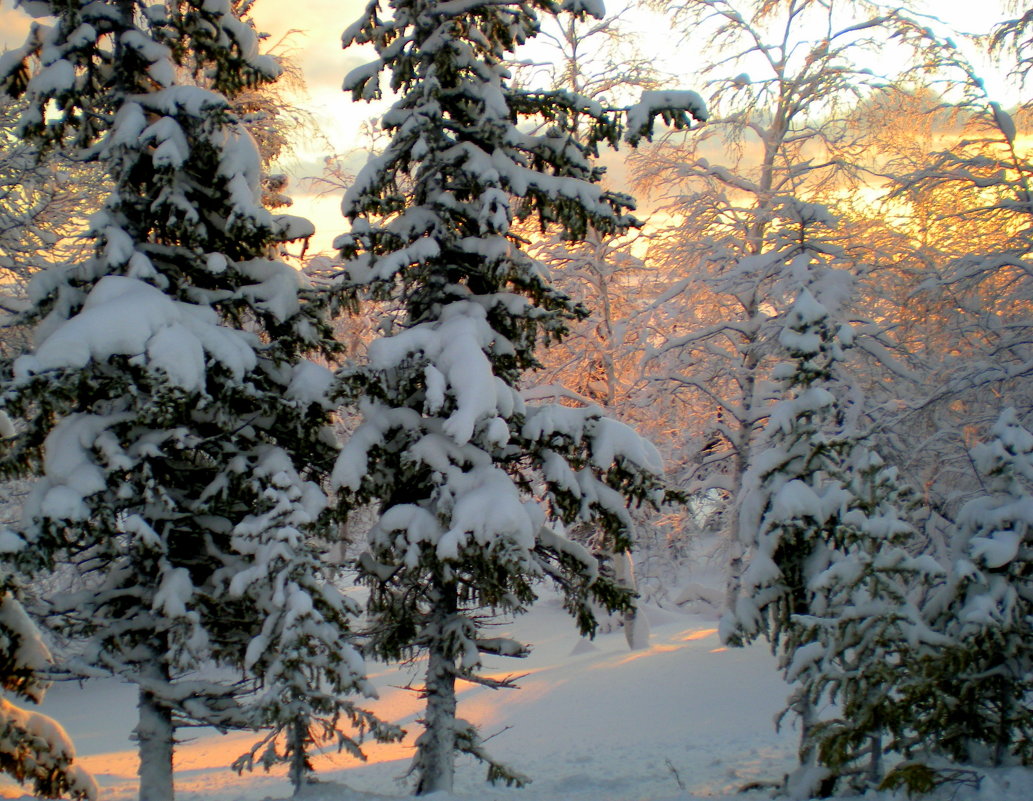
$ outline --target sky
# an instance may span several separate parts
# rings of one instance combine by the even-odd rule
[[[347,228],[340,212],[341,192],[312,180],[323,173],[325,157],[337,153],[351,169],[359,169],[365,157],[360,149],[367,140],[361,132],[362,124],[382,113],[387,104],[354,103],[341,90],[342,79],[350,70],[372,59],[372,49],[353,48],[346,53],[341,46],[341,32],[360,16],[368,0],[259,0],[253,11],[259,29],[270,33],[269,43],[276,42],[299,63],[307,86],[305,93],[296,96],[294,101],[311,115],[319,130],[306,132],[291,153],[277,168],[292,178],[288,193],[295,201],[290,212],[310,218],[318,229],[308,253],[330,252],[332,239]],[[670,27],[659,23],[659,17],[637,9],[629,19],[647,43],[656,42],[657,64],[680,74],[691,84],[693,71],[692,58],[694,49],[672,44]],[[998,0],[980,5],[977,13],[970,0],[927,0],[928,9],[961,30],[983,27],[1005,16]],[[0,49],[20,45],[28,31],[30,20],[11,0],[0,0]],[[620,160],[612,162],[611,172],[621,173]],[[610,0],[608,9],[615,10],[621,3]]]
[[[306,93],[297,100],[314,118],[321,134],[297,145],[294,153],[279,166],[293,179],[287,193],[294,198],[295,206],[290,211],[310,218],[316,225],[317,233],[310,246],[313,253],[330,251],[332,240],[346,228],[340,212],[340,192],[314,182],[312,177],[321,175],[325,158],[332,153],[347,157],[347,162],[354,170],[361,166],[363,156],[355,151],[362,123],[376,116],[380,110],[363,103],[354,103],[341,89],[344,76],[351,70],[372,59],[372,50],[344,52],[341,42],[342,30],[359,17],[367,0],[295,0],[288,2],[261,0],[256,4],[254,16],[260,30],[278,33],[270,37],[273,42],[290,30],[283,44],[300,63],[306,84]]]
[[[344,75],[351,69],[371,59],[371,50],[364,56],[354,52],[345,53],[341,44],[341,32],[360,16],[367,0],[258,0],[254,15],[260,30],[270,32],[270,42],[278,42],[289,31],[282,44],[300,64],[307,86],[306,93],[295,100],[313,116],[320,129],[318,133],[309,132],[279,168],[291,176],[290,194],[296,203],[290,212],[308,217],[316,223],[318,231],[309,251],[329,250],[333,238],[346,227],[340,212],[340,192],[324,194],[309,178],[321,174],[324,159],[331,153],[346,154],[354,150],[362,122],[378,112],[364,104],[355,104],[340,90]],[[0,50],[21,45],[27,34],[32,20],[10,0],[0,0]],[[360,156],[352,155],[352,164],[358,162]]]

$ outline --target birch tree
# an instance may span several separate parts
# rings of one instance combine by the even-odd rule
[[[666,276],[647,323],[654,345],[645,358],[656,396],[673,397],[695,428],[683,458],[679,483],[690,492],[725,506],[724,534],[729,567],[725,605],[735,607],[743,557],[736,536],[743,479],[753,463],[756,443],[769,411],[769,375],[784,314],[798,289],[785,280],[782,231],[787,223],[783,211],[794,204],[836,206],[834,191],[855,185],[864,138],[846,124],[848,112],[892,76],[876,75],[871,68],[896,17],[875,4],[794,0],[755,2],[731,0],[689,0],[665,5],[684,41],[705,41],[710,60],[705,69],[711,115],[705,128],[639,155],[637,174],[644,189],[654,192],[674,221],[650,254],[650,262]],[[833,234],[841,251],[848,244]]]

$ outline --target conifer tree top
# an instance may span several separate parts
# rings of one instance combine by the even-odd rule
[[[399,97],[381,121],[391,141],[360,173],[342,203],[352,229],[335,241],[344,258],[341,291],[388,301],[390,309],[365,363],[338,372],[340,394],[358,404],[364,418],[338,458],[333,481],[352,502],[375,502],[380,512],[359,565],[371,595],[372,649],[390,658],[428,651],[426,731],[417,742],[418,792],[450,790],[453,751],[466,751],[489,763],[489,778],[521,783],[524,779],[488,757],[473,727],[456,718],[454,683],[457,677],[493,686],[510,686],[480,674],[482,653],[517,656],[527,652],[519,643],[480,636],[486,615],[521,613],[535,599],[535,584],[550,577],[559,584],[582,632],[595,631],[593,600],[609,610],[630,610],[632,591],[618,584],[607,556],[629,550],[633,526],[628,504],[660,501],[664,494],[658,453],[625,425],[605,418],[600,409],[527,404],[519,391],[523,373],[538,366],[536,348],[565,335],[567,321],[585,312],[552,285],[548,271],[530,255],[513,222],[527,219],[577,242],[591,230],[618,234],[634,224],[629,197],[600,188],[602,170],[592,163],[600,144],[620,141],[623,112],[568,92],[516,89],[503,62],[539,28],[539,14],[603,13],[600,2],[372,1],[344,35],[344,45],[372,43],[378,59],[349,73],[344,84],[356,99],[376,99],[386,83]],[[567,529],[578,524],[597,532],[591,548],[567,538]]]
[[[92,580],[50,599],[54,619],[68,635],[84,639],[74,670],[117,674],[139,685],[167,719],[229,727],[274,726],[284,696],[330,721],[343,716],[375,725],[340,695],[366,691],[359,655],[347,639],[347,619],[353,612],[325,582],[310,536],[329,533],[333,522],[321,484],[337,452],[328,436],[330,372],[305,357],[337,352],[321,299],[277,253],[279,242],[312,233],[307,220],[272,214],[261,205],[261,160],[254,140],[233,113],[227,93],[276,78],[278,66],[258,51],[258,36],[230,0],[183,0],[144,7],[134,0],[33,4],[34,11],[56,17],[53,24],[34,27],[25,46],[2,60],[0,90],[25,97],[21,136],[38,144],[61,144],[106,166],[113,191],[90,222],[91,256],[41,273],[30,288],[36,347],[10,366],[0,403],[24,420],[2,456],[6,472],[36,472],[41,476],[25,507],[23,562],[33,569],[68,561]],[[282,663],[307,650],[313,684],[326,683],[309,696]],[[198,675],[199,668],[213,663],[233,671],[234,680]],[[43,66],[37,74],[28,69],[32,56]]]

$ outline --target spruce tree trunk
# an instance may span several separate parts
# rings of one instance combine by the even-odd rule
[[[134,733],[137,741],[140,761],[138,771],[140,779],[139,792],[139,801],[173,801],[174,795],[173,770],[174,728],[172,710],[152,693],[141,689],[139,695],[139,721]]]
[[[138,744],[139,762],[139,801],[173,801],[174,795],[173,760],[175,728],[171,709],[154,693],[140,687],[138,701],[138,723],[133,735]],[[167,645],[162,636],[149,642],[150,660],[143,663],[141,675],[158,683],[168,683],[170,679],[168,666],[161,660]],[[120,102],[125,93],[133,92],[134,87],[125,68],[128,61],[126,39],[117,34],[114,38],[115,56],[116,97]],[[132,30],[136,5],[134,0],[117,0],[116,5],[119,27]]]
[[[299,717],[290,724],[287,735],[288,741],[287,748],[290,758],[288,775],[293,788],[294,795],[299,795],[312,769],[308,756],[307,749],[309,742],[308,732],[309,722],[307,718]]]
[[[799,750],[799,761],[802,766],[810,766],[815,764],[816,753],[811,736],[816,720],[813,706],[809,698],[805,696],[797,700],[797,710],[801,724],[801,738]]]
[[[870,745],[871,751],[869,761],[867,783],[870,788],[877,788],[881,782],[883,773],[882,764],[883,750],[882,737],[881,733],[877,733],[870,736]]]
[[[992,764],[996,767],[1003,765],[1008,754],[1011,732],[1012,703],[1011,682],[1007,676],[1001,676],[998,680],[998,702],[999,716],[993,751]]]
[[[823,776],[817,769],[816,751],[811,736],[816,720],[815,712],[810,699],[805,693],[799,693],[790,705],[800,721],[801,731],[800,745],[798,750],[799,766],[787,776],[785,792],[786,796],[794,801],[803,801],[817,797],[824,797],[828,795],[821,787]]]
[[[453,788],[456,745],[456,719],[457,703],[455,689],[455,658],[450,652],[445,635],[449,622],[456,616],[458,608],[455,585],[445,582],[438,585],[438,592],[431,614],[433,635],[428,646],[428,663],[425,684],[426,709],[424,719],[425,731],[417,740],[418,752],[416,762],[419,775],[416,790],[417,796],[437,792],[451,792]]]

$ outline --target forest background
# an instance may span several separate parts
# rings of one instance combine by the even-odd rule
[[[865,47],[852,47],[827,66],[868,75],[817,89],[794,87],[792,70],[777,77],[742,69],[752,58],[733,60],[731,40],[699,47],[706,34],[673,26],[660,5],[610,3],[611,21],[531,43],[519,74],[530,83],[561,83],[580,70],[582,87],[629,103],[644,88],[687,88],[721,95],[719,110],[728,116],[701,135],[676,133],[647,148],[602,153],[608,185],[635,195],[643,230],[596,255],[622,262],[605,277],[568,268],[563,287],[588,306],[593,316],[563,351],[545,355],[549,368],[534,381],[610,409],[661,445],[673,483],[693,491],[711,483],[699,509],[652,519],[649,552],[638,569],[648,591],[667,595],[673,575],[661,564],[686,557],[701,533],[732,530],[723,518],[735,493],[721,486],[729,474],[727,460],[714,467],[718,455],[741,450],[739,431],[760,432],[766,415],[733,422],[699,386],[699,377],[729,355],[693,349],[685,335],[712,325],[716,305],[700,266],[715,233],[686,225],[717,194],[743,192],[737,178],[759,170],[760,142],[737,115],[763,117],[779,113],[770,91],[796,90],[803,105],[792,121],[793,134],[774,144],[785,184],[800,201],[825,204],[841,220],[836,245],[848,248],[861,296],[887,293],[894,283],[896,298],[859,297],[853,316],[877,325],[880,356],[867,359],[868,383],[895,382],[878,413],[880,430],[912,430],[917,416],[929,421],[931,398],[940,397],[939,412],[963,402],[943,385],[966,383],[946,376],[962,361],[978,358],[966,349],[989,334],[970,329],[987,311],[971,293],[980,280],[949,273],[948,264],[975,255],[967,250],[988,233],[1003,249],[1021,219],[988,205],[987,178],[941,169],[944,154],[987,148],[1018,159],[1016,176],[1003,176],[998,191],[1021,185],[1029,138],[1024,131],[1022,63],[1001,49],[988,53],[989,35],[1008,15],[1005,3],[973,10],[967,3],[915,3],[906,7],[941,50],[924,63],[888,30]],[[361,50],[342,51],[338,32],[324,21],[358,13],[363,3],[316,0],[293,8],[271,2],[256,3],[251,15],[267,37],[264,47],[292,65],[276,94],[282,109],[270,171],[284,176],[292,212],[313,220],[316,232],[297,253],[301,262],[333,260],[332,240],[341,233],[340,194],[376,146],[376,122],[391,100],[357,104],[340,90],[341,76],[365,61]],[[908,478],[915,487],[929,487],[930,508],[946,512],[963,504],[965,489],[933,489],[930,470],[952,485],[941,463],[966,473],[967,451],[996,415],[990,407],[959,426],[927,428],[921,447],[894,446],[908,460]],[[0,49],[21,44],[32,20],[9,0],[0,3]],[[823,24],[802,17],[786,30],[786,44],[811,58]],[[941,194],[964,188],[970,205],[947,215],[931,197],[914,206],[922,172],[924,185]],[[930,344],[914,317],[921,317],[939,337],[953,330],[953,342],[942,342],[936,366],[925,356]],[[793,174],[792,158],[802,163],[827,147],[838,165]],[[1010,109],[1018,132],[1010,142],[995,128],[994,108]],[[916,312],[919,301],[928,308],[951,306],[965,319],[944,320]],[[68,237],[80,221],[62,214],[47,222]],[[954,452],[946,462],[934,456],[933,442]],[[763,203],[748,188],[733,203]],[[693,365],[693,387],[682,376],[684,363]],[[834,13],[854,16],[851,4],[837,4]],[[736,83],[744,76],[767,95]],[[701,170],[686,167],[693,158],[708,165]],[[780,34],[764,30],[774,45]],[[808,130],[802,143],[795,129]]]

